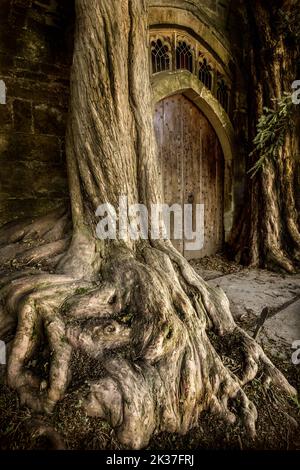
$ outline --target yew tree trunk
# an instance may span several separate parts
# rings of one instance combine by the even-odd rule
[[[63,399],[71,380],[70,366],[74,351],[90,356],[101,364],[99,376],[89,382],[87,396],[83,395],[83,407],[88,414],[109,421],[122,445],[137,448],[145,446],[153,434],[162,431],[185,433],[198,423],[201,412],[207,410],[233,424],[236,418],[231,405],[236,402],[237,413],[252,436],[255,432],[257,410],[242,388],[254,379],[259,371],[267,384],[271,380],[289,394],[296,394],[294,390],[266,356],[258,344],[236,325],[230,312],[228,300],[221,289],[209,287],[167,240],[135,240],[97,240],[95,210],[100,203],[109,202],[117,208],[120,196],[128,196],[128,203],[144,203],[149,209],[150,203],[161,202],[161,185],[157,170],[157,154],[153,127],[147,46],[147,9],[145,0],[76,0],[76,22],[75,47],[72,72],[70,112],[67,139],[67,154],[73,225],[71,244],[66,251],[66,222],[63,214],[36,221],[29,227],[19,224],[18,229],[7,228],[0,233],[0,242],[9,241],[9,248],[5,247],[2,256],[10,250],[19,250],[28,237],[46,241],[34,250],[17,255],[19,260],[38,260],[48,253],[43,273],[17,272],[3,280],[1,291],[0,337],[14,333],[7,371],[8,384],[18,391],[21,401],[37,412],[51,412],[58,401]],[[226,367],[209,339],[210,332],[232,351],[238,346],[243,358],[238,376]],[[31,362],[42,347],[51,351],[49,374],[45,380]]]
[[[248,157],[246,164],[247,175],[245,203],[242,210],[242,214],[238,214],[236,227],[232,234],[230,245],[238,261],[244,264],[291,272],[299,269],[300,253],[300,236],[297,211],[295,203],[295,171],[300,148],[299,131],[299,124],[296,120],[290,129],[276,159],[268,160],[253,178],[251,170],[261,155],[257,152]],[[292,91],[292,82],[296,80],[299,69],[299,45],[293,29],[298,26],[288,21],[283,25],[285,17],[295,18],[299,5],[295,0],[247,0],[240,3],[246,25],[247,59],[244,65],[244,72],[248,79],[249,128],[248,132],[250,148],[257,132],[257,125],[264,108],[276,109],[276,101]]]

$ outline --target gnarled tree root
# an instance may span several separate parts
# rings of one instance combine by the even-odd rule
[[[231,403],[238,409],[238,414],[250,434],[254,436],[257,413],[254,405],[246,396],[243,386],[253,380],[260,369],[267,383],[272,382],[292,396],[296,393],[281,373],[271,362],[257,343],[236,325],[230,312],[228,300],[222,290],[208,286],[195,272],[184,258],[168,242],[142,245],[136,253],[115,248],[107,259],[103,261],[98,282],[83,281],[65,275],[43,274],[18,277],[1,288],[2,306],[0,328],[10,318],[11,333],[16,329],[7,369],[8,384],[18,391],[21,402],[37,412],[52,412],[56,403],[63,398],[71,378],[70,365],[74,349],[79,349],[100,362],[105,372],[98,379],[90,381],[88,396],[83,400],[87,414],[107,420],[115,430],[119,441],[124,445],[134,448],[145,447],[153,434],[162,431],[185,433],[197,424],[202,410],[209,410],[232,424],[236,419]],[[224,364],[209,339],[208,331],[240,347],[244,358],[244,369],[241,377],[237,377]],[[42,343],[49,346],[51,362],[47,380],[43,379],[29,366]]]
[[[51,425],[40,418],[36,417],[28,421],[26,426],[32,437],[35,440],[42,438],[44,441],[44,445],[46,445],[46,449],[53,450],[64,450],[67,448],[65,442],[61,436]]]
[[[59,260],[68,249],[70,242],[71,225],[70,214],[64,209],[58,209],[47,215],[36,219],[29,223],[28,220],[12,222],[0,228],[0,265],[3,266],[7,265],[16,266],[20,269],[29,266],[33,266],[42,263],[46,266],[55,267]]]

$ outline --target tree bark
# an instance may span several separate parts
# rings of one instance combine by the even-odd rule
[[[84,399],[84,408],[88,414],[108,421],[115,430],[122,445],[136,448],[145,447],[153,434],[162,431],[184,433],[197,424],[202,410],[209,410],[232,424],[236,418],[230,405],[236,401],[239,416],[250,433],[254,436],[257,411],[243,390],[244,385],[252,381],[260,368],[267,384],[271,380],[290,395],[296,393],[254,340],[236,325],[231,314],[228,300],[221,289],[208,286],[167,240],[144,240],[97,240],[95,233],[97,220],[94,214],[99,204],[107,202],[117,206],[119,196],[126,195],[129,203],[142,203],[148,206],[161,201],[161,184],[157,170],[157,154],[153,126],[147,47],[147,9],[145,0],[77,0],[75,46],[72,72],[70,113],[67,137],[67,154],[73,225],[72,242],[64,255],[53,250],[52,255],[58,261],[56,272],[49,273],[49,261],[45,261],[44,273],[18,273],[4,279],[1,290],[2,304],[0,331],[7,335],[16,329],[8,364],[7,376],[9,385],[18,391],[22,403],[39,412],[51,412],[57,402],[63,398],[71,379],[70,368],[74,350],[78,350],[96,359],[102,366],[98,379],[90,381],[88,394]],[[232,351],[237,346],[244,357],[238,377],[225,366],[209,339],[211,333]],[[6,227],[0,238],[23,244],[29,233],[32,239],[50,238],[45,224],[37,223],[29,228],[19,225],[17,233]],[[41,345],[50,349],[50,370],[46,380],[29,364]],[[55,227],[62,227],[62,217],[59,213]],[[57,228],[54,232],[60,240],[61,233]]]
[[[247,176],[245,202],[242,213],[238,215],[235,229],[232,233],[229,245],[237,260],[247,265],[285,271],[292,273],[299,268],[300,252],[300,237],[295,198],[294,176],[296,165],[296,158],[299,153],[299,141],[296,120],[294,127],[290,129],[276,161],[268,161],[256,175],[252,178],[251,170],[260,156],[257,152],[246,161]],[[280,10],[286,14],[297,7],[294,0],[254,1],[241,2],[243,12],[248,28],[248,59],[244,72],[248,78],[249,128],[248,133],[250,146],[256,135],[258,121],[265,107],[273,109],[276,105],[274,101],[292,90],[292,82],[297,79],[297,66],[299,59],[299,47],[297,43],[287,42],[284,33],[280,28]]]

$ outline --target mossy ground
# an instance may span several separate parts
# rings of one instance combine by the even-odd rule
[[[300,450],[300,435],[298,426],[300,426],[300,403],[285,396],[272,386],[266,391],[262,383],[262,377],[258,375],[258,379],[254,380],[245,390],[248,396],[255,404],[258,411],[257,436],[253,441],[238,422],[232,426],[218,420],[207,412],[202,414],[198,426],[184,436],[162,433],[152,439],[148,448],[152,450],[240,449]],[[67,394],[62,402],[57,405],[53,415],[38,417],[49,424],[63,437],[67,449],[86,450],[119,450],[120,446],[116,439],[113,431],[107,423],[97,418],[89,418],[82,409],[81,393],[85,386],[86,381],[95,379],[104,373],[100,363],[83,355],[75,353],[72,361],[73,377]],[[0,385],[0,450],[18,450],[47,449],[51,448],[51,442],[44,438],[37,438],[32,428],[32,413],[28,408],[20,406],[17,394],[5,385],[3,365],[1,366]],[[225,364],[235,373],[239,375],[241,360],[241,353],[237,345],[229,350],[211,334],[210,338]],[[282,354],[275,357],[266,349],[275,364],[286,376],[292,385],[300,392],[300,366],[293,365],[290,361],[284,360]],[[210,269],[217,269],[223,272],[236,272],[239,268],[235,265],[227,263],[221,257],[207,262]],[[47,374],[49,363],[49,354],[45,352],[39,355],[39,360],[30,365],[41,374]],[[245,323],[242,325],[251,335],[255,325]]]
[[[149,444],[149,449],[163,450],[178,449],[274,449],[279,450],[300,449],[300,436],[296,424],[300,425],[300,404],[285,396],[273,387],[265,391],[260,379],[254,380],[251,385],[246,387],[246,392],[255,404],[258,410],[257,435],[255,440],[250,439],[246,431],[242,429],[239,423],[233,426],[229,426],[213,417],[208,413],[203,413],[199,422],[199,426],[184,436],[163,433],[154,437]],[[67,449],[92,450],[116,450],[120,448],[113,431],[107,423],[96,418],[91,418],[86,415],[82,408],[78,390],[75,385],[81,373],[77,363],[77,378],[66,397],[56,408],[54,413],[49,417],[40,417],[63,436]],[[31,429],[32,413],[27,407],[20,407],[17,395],[4,384],[3,379],[0,388],[0,450],[18,450],[47,449],[51,448],[51,443],[44,438],[36,438]],[[274,362],[286,375],[291,383],[300,391],[300,368],[273,357]],[[234,368],[238,367],[237,361],[228,358],[228,366]],[[93,375],[96,373],[94,368]]]

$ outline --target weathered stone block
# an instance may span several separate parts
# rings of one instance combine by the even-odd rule
[[[25,9],[30,8],[32,3],[32,0],[14,0],[13,5],[14,9],[15,7],[19,7]]]
[[[0,65],[1,75],[2,77],[9,76],[13,75],[14,71],[14,62],[13,58],[9,55],[4,53],[0,53]]]
[[[51,83],[33,81],[28,79],[11,77],[7,77],[5,81],[8,89],[8,97],[23,99],[30,101],[45,103],[54,103],[58,106],[66,107],[68,100],[68,90],[65,85],[57,82],[49,82]]]
[[[20,77],[22,79],[27,79],[32,81],[41,82],[48,82],[49,80],[48,76],[47,75],[40,72],[41,71],[22,70],[16,70],[15,72],[15,76],[18,77]]]
[[[1,104],[0,107],[0,130],[1,132],[5,132],[5,131],[9,132],[11,131],[13,126],[12,111],[12,105],[9,99],[7,99],[7,104]],[[5,83],[6,85],[6,80]]]
[[[15,3],[13,3],[9,17],[9,26],[15,30],[19,30],[25,28],[26,28],[27,21],[26,8],[19,6],[15,5]]]
[[[69,89],[69,68],[72,48],[66,43],[66,31],[72,30],[70,25],[74,19],[74,0],[65,0],[61,2],[54,0],[1,0],[0,51],[0,69],[7,88],[7,105],[0,105],[0,225],[15,218],[36,216],[46,213],[68,199],[67,179],[64,157],[64,138]]]
[[[61,78],[67,81],[68,86],[69,84],[70,67],[65,67],[61,65],[51,64],[46,64],[42,63],[41,65],[40,63],[40,68],[41,72],[45,73],[49,77]]]
[[[9,17],[9,15],[11,8],[11,0],[1,0],[1,23],[3,24],[5,20]]]
[[[32,104],[30,101],[26,101],[18,99],[16,99],[13,103],[14,128],[16,132],[31,133],[32,131]]]
[[[12,32],[12,28],[8,26],[10,25],[4,23],[4,24],[1,25],[0,32],[0,51],[7,54],[13,57],[16,49],[16,39],[17,35],[15,31],[13,36]],[[2,16],[2,8],[1,10],[1,18]]]
[[[14,132],[8,133],[0,134],[0,161],[3,165],[10,161],[17,163],[24,160],[29,161],[44,162],[48,162],[52,164],[62,164],[62,148],[63,144],[60,138],[53,136],[26,134],[20,134]]]
[[[48,197],[60,197],[67,194],[67,188],[66,175],[62,166],[56,166],[43,163],[31,162],[18,162],[18,166],[13,162],[6,162],[6,164],[0,167],[1,192],[2,196],[17,198]]]
[[[15,71],[21,70],[25,70],[33,72],[39,72],[40,70],[40,63],[27,60],[27,59],[19,57],[14,57],[14,65]]]
[[[42,134],[61,135],[61,136],[65,134],[66,126],[66,113],[64,109],[53,106],[46,104],[40,104],[34,106],[34,110],[33,114],[34,118],[34,128],[36,133]]]
[[[48,213],[52,210],[62,206],[66,206],[68,203],[68,198],[60,197],[59,198],[41,197],[37,199],[35,198],[29,198],[15,199],[11,198],[7,199],[2,197],[1,192],[0,194],[1,203],[0,208],[0,227],[6,223],[16,219],[24,218],[28,219],[44,215]]]

